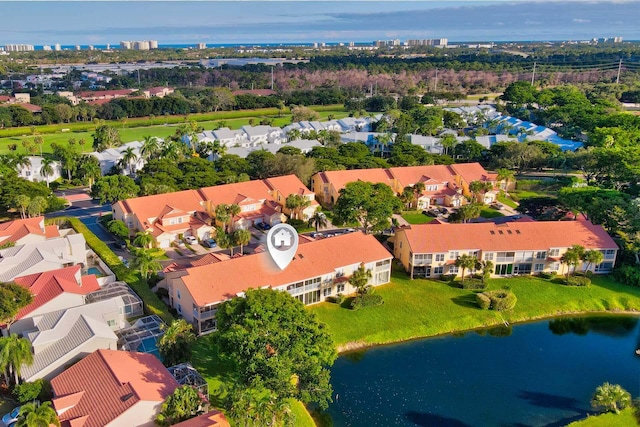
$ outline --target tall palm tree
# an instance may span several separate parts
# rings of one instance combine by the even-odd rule
[[[25,338],[21,338],[16,334],[11,334],[10,336],[0,338],[0,356],[1,364],[10,368],[14,375],[15,384],[19,383],[20,372],[23,365],[30,366],[33,362],[33,354],[31,351],[31,344],[29,340]]]
[[[319,210],[317,210],[310,218],[308,221],[308,226],[313,227],[311,226],[315,227],[316,232],[318,232],[319,228],[323,228],[327,226],[328,225],[328,221],[325,214]]]
[[[14,168],[19,169],[26,168],[30,168],[32,165],[30,160],[28,156],[23,154],[17,154],[14,158],[13,162]]]
[[[20,211],[22,220],[26,218],[27,210],[31,201],[31,199],[29,196],[22,194],[16,196],[15,200],[15,204]]]
[[[229,220],[230,215],[228,209],[228,205],[224,204],[225,203],[221,203],[216,206],[215,211],[215,217],[218,222],[222,223],[225,231],[226,233],[226,225]]]
[[[138,232],[133,242],[135,244],[134,245],[147,249],[152,247],[154,240],[153,236],[148,232]]]
[[[51,406],[51,402],[47,401],[39,405],[35,403],[28,403],[21,406],[17,422],[15,427],[50,427],[50,425],[61,426],[55,409]]]
[[[140,153],[143,158],[147,160],[154,158],[158,154],[160,147],[159,141],[157,137],[148,136],[144,136],[143,144],[140,150]]]
[[[88,180],[89,184],[89,190],[91,190],[92,186],[96,179],[102,175],[102,171],[99,163],[96,158],[90,155],[83,155],[80,160],[80,171],[84,179]]]
[[[243,246],[249,243],[251,239],[251,234],[249,230],[240,228],[233,233],[233,237],[234,243],[239,245],[240,247],[240,253],[243,254]]]
[[[239,205],[235,204],[230,204],[232,205],[226,205],[228,206],[227,210],[228,210],[229,217],[228,222],[229,220],[229,229],[228,227],[229,232],[232,230],[235,217],[236,216],[241,212],[241,209]]]
[[[300,130],[294,128],[294,129],[289,130],[289,131],[287,134],[287,138],[288,142],[289,142],[300,139],[301,138],[301,134]]]
[[[497,180],[500,181],[505,181],[505,190],[508,191],[509,185],[509,183],[513,181],[515,176],[514,172],[508,169],[504,168],[501,168],[497,170]]]
[[[611,411],[617,414],[623,409],[628,406],[630,406],[632,401],[630,393],[625,390],[618,384],[611,384],[607,382],[597,387],[591,401],[592,408],[603,409],[607,411]]]
[[[41,163],[41,167],[40,174],[44,177],[46,181],[47,187],[49,187],[49,177],[54,174],[54,168],[53,170],[54,161],[51,159],[47,158],[43,158]]]
[[[133,269],[137,269],[140,273],[145,282],[147,282],[149,276],[152,272],[161,270],[162,266],[151,254],[148,250],[143,249],[139,249],[134,252],[134,257],[131,266]]]
[[[604,256],[602,252],[598,250],[588,250],[582,255],[582,260],[587,263],[585,271],[589,271],[591,265],[596,266],[604,261]]]
[[[127,147],[125,151],[122,152],[122,159],[123,163],[127,165],[129,169],[129,176],[133,175],[133,164],[135,164],[136,163],[138,159],[138,155],[137,155],[132,147]]]

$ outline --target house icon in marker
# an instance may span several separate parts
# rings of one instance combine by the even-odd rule
[[[283,229],[276,233],[273,237],[273,242],[275,247],[279,249],[284,249],[289,247],[293,244],[291,242],[293,236],[287,231]]]

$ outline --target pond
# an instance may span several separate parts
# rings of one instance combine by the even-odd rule
[[[327,411],[336,426],[519,426],[563,426],[592,412],[589,400],[596,387],[604,382],[620,384],[636,398],[640,393],[640,357],[634,353],[640,345],[640,326],[636,317],[618,316],[562,318],[513,326],[481,330],[374,348],[341,356],[332,369],[332,382],[334,389],[334,402]]]

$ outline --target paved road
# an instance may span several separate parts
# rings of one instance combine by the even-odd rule
[[[107,204],[103,205],[90,201],[79,202],[64,210],[51,213],[45,214],[45,218],[53,218],[67,216],[76,217],[80,219],[90,217],[99,217],[100,214],[111,213],[111,205]]]

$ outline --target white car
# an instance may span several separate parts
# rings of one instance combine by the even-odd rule
[[[196,237],[192,236],[185,236],[184,239],[186,243],[191,244],[196,244],[198,241]]]

